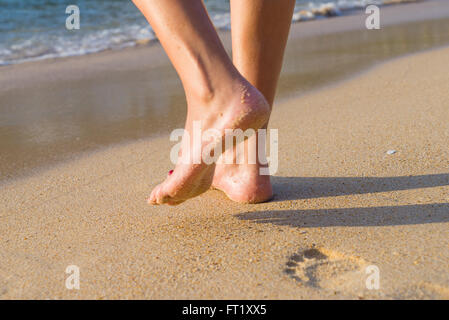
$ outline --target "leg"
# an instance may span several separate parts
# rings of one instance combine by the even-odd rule
[[[210,141],[201,141],[199,145],[193,142],[192,126],[195,120],[201,124],[201,130],[216,129],[220,134],[220,138],[212,141],[223,141],[224,129],[258,129],[263,126],[269,116],[269,106],[261,93],[247,81],[234,66],[226,53],[201,0],[134,0],[134,2],[150,23],[181,79],[186,95],[188,107],[185,132],[182,142],[183,155],[191,155],[188,159],[178,160],[173,173],[161,184],[152,191],[149,200],[150,204],[177,204],[208,190],[211,184],[216,164],[206,164],[201,158],[199,163],[193,163],[193,154],[201,154],[206,144],[210,146]]]
[[[262,92],[271,106],[274,100],[278,78],[281,70],[284,52],[290,27],[295,1],[291,0],[231,0],[232,38],[233,60],[235,66],[248,81]],[[269,176],[263,176],[259,175],[260,164],[255,165],[243,164],[217,164],[213,183],[213,187],[223,191],[233,200],[240,202],[262,202],[268,200],[272,197],[272,189]],[[257,143],[256,137],[252,137],[244,143]]]

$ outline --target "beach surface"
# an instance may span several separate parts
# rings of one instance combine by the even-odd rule
[[[393,60],[354,78],[299,97],[288,99],[275,106],[270,126],[279,130],[279,170],[273,178],[275,197],[271,202],[255,205],[243,205],[230,202],[220,191],[210,191],[177,207],[148,206],[145,200],[152,188],[165,177],[171,167],[167,135],[107,148],[38,173],[2,185],[0,208],[0,298],[76,299],[81,298],[106,299],[118,298],[177,299],[306,299],[449,298],[449,48],[444,48]],[[66,289],[66,267],[74,264],[80,269],[80,290]],[[368,289],[367,278],[378,270],[379,288]]]

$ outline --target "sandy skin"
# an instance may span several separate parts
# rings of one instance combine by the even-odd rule
[[[170,0],[158,3],[145,0],[134,0],[135,4],[150,23],[180,78],[187,98],[187,109],[186,132],[192,132],[193,121],[202,121],[204,130],[213,129],[223,133],[217,140],[223,141],[225,130],[266,128],[281,68],[295,2],[291,0],[269,2],[252,0],[244,1],[231,1],[233,60],[228,56],[201,0],[189,1],[188,6],[184,1]],[[208,190],[213,183],[215,188],[222,190],[232,199],[239,202],[262,202],[271,197],[271,187],[269,177],[255,177],[252,168],[246,166],[236,167],[221,166],[214,178],[215,164],[207,165],[203,162],[195,164],[178,161],[173,173],[167,177],[165,181],[153,190],[148,200],[149,204],[162,204],[177,205]],[[202,153],[203,145],[196,147],[202,150],[191,150],[193,144],[183,143],[184,154]],[[233,194],[235,182],[239,184],[240,196]]]
[[[248,83],[241,85],[237,85],[236,89],[232,90],[233,99],[229,95],[225,96],[227,100],[218,101],[210,101],[209,105],[199,107],[198,103],[195,104],[196,107],[190,109],[187,117],[185,132],[192,133],[192,125],[195,120],[205,124],[203,128],[205,131],[212,128],[222,133],[218,138],[220,145],[224,145],[225,135],[226,130],[232,130],[239,129],[244,131],[248,129],[256,130],[263,126],[268,120],[270,109],[268,104],[262,94],[255,88]],[[186,161],[178,161],[176,167],[167,177],[163,183],[154,188],[148,200],[148,204],[160,204],[177,205],[208,190],[211,186],[214,178],[216,163],[209,164],[205,163],[201,157],[199,163],[195,164],[192,157]],[[190,142],[186,142],[187,139],[193,139],[193,134],[188,134],[183,139],[183,150],[188,149],[187,145],[194,147],[196,143]],[[203,144],[198,144],[199,151],[191,150],[190,155],[196,154],[194,153],[202,154],[205,145],[210,146],[210,141],[204,141]],[[212,145],[211,149],[216,149]]]

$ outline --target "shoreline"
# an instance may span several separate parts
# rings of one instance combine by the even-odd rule
[[[139,144],[147,144],[154,140],[167,139],[167,133],[161,133],[157,135],[149,137],[143,137],[133,140],[124,141],[98,147],[94,149],[81,152],[70,156],[69,158],[35,168],[30,172],[14,177],[7,179],[0,179],[0,187],[5,186],[12,185],[40,175],[44,175],[49,172],[70,166],[70,163],[74,163],[100,154],[112,152],[117,149],[124,148]],[[449,49],[449,44],[432,48],[422,51],[409,53],[382,61],[377,63],[334,82],[329,83],[292,96],[287,96],[276,99],[276,105],[288,105],[303,97],[314,95],[334,89],[356,80],[384,66],[407,58],[411,58],[424,54]]]
[[[449,74],[442,66],[449,66],[449,47],[417,54],[387,62],[356,78],[279,104],[272,114],[272,127],[279,128],[279,172],[273,179],[275,194],[273,201],[255,205],[235,204],[218,191],[210,191],[177,207],[148,206],[144,200],[153,186],[163,178],[170,167],[166,136],[109,148],[4,186],[0,206],[0,232],[3,236],[0,254],[0,298],[45,299],[415,299],[449,299],[449,278],[446,271],[449,263],[448,204],[449,185],[447,133]],[[67,290],[64,285],[66,265],[79,265],[81,272],[81,290]],[[370,290],[365,287],[366,267],[373,265],[380,269],[380,290]],[[398,151],[392,155],[385,154],[390,148]]]
[[[382,27],[394,26],[405,23],[426,21],[444,19],[449,17],[449,7],[444,5],[446,0],[416,0],[416,2],[392,3],[380,7],[385,14],[382,17]],[[349,10],[348,13],[340,16],[334,16],[324,19],[310,20],[298,22],[292,22],[290,39],[295,39],[326,34],[332,34],[349,31],[362,30],[365,28],[364,23],[366,16],[361,10]],[[160,53],[153,53],[149,47],[160,46],[159,40],[149,40],[132,47],[127,47],[120,49],[109,49],[82,55],[52,58],[45,59],[0,66],[0,76],[4,72],[21,72],[20,68],[33,69],[34,66],[51,67],[51,65],[76,63],[79,60],[83,60],[88,57],[91,58],[98,56],[100,59],[105,58],[109,55],[126,55],[130,54],[134,51],[147,50],[147,55],[157,55]],[[230,30],[217,29],[217,31],[224,42],[230,52]],[[7,84],[0,79],[2,87]],[[63,80],[70,80],[71,78],[60,78]],[[93,64],[98,61],[88,61]],[[161,59],[151,61],[156,61],[161,62]],[[24,77],[19,80],[27,80]],[[63,68],[61,65],[56,68]]]

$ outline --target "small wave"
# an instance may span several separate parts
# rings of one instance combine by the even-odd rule
[[[15,64],[30,61],[62,57],[83,55],[113,49],[121,49],[127,47],[134,46],[140,42],[152,40],[156,38],[153,32],[149,26],[141,26],[135,25],[122,28],[116,28],[96,31],[81,35],[73,32],[69,35],[63,33],[55,34],[37,34],[27,39],[17,43],[14,43],[8,47],[4,47],[0,43],[0,65]]]
[[[339,0],[334,2],[321,3],[317,4],[312,2],[309,2],[308,8],[301,7],[296,9],[293,15],[292,22],[297,22],[313,20],[324,17],[330,17],[341,16],[345,11],[349,11],[353,10],[362,9],[370,5],[376,5],[381,6],[385,5],[407,3],[420,1],[418,0]]]

